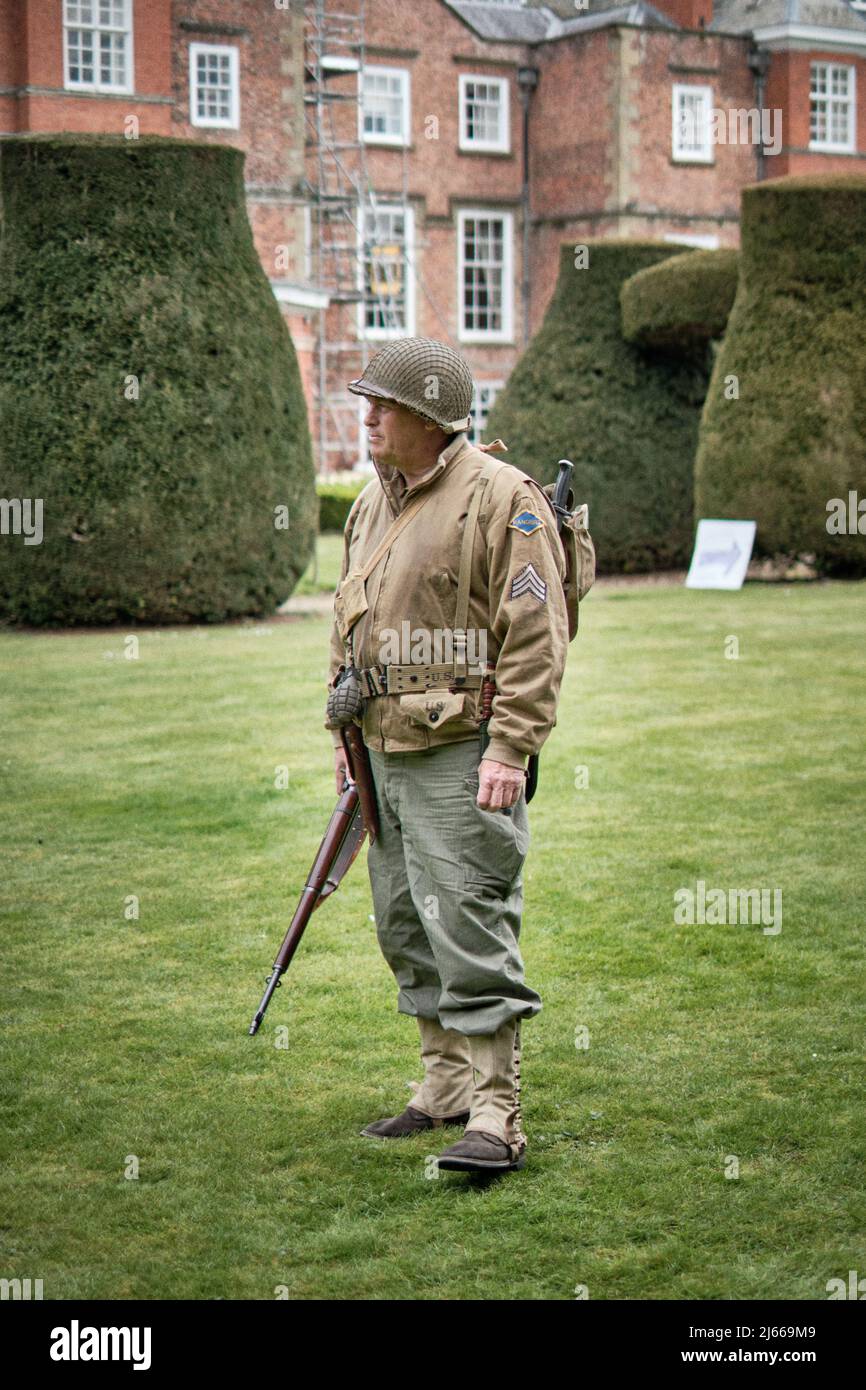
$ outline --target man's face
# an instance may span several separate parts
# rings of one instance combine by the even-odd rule
[[[375,462],[400,468],[402,464],[412,465],[412,461],[429,449],[431,433],[425,427],[425,422],[418,416],[396,402],[382,400],[372,397],[365,397],[368,408],[364,418],[364,424],[367,429],[370,452]]]

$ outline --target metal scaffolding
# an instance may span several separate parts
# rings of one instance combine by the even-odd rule
[[[408,169],[405,143],[403,147],[401,195],[381,199],[373,191],[368,178],[364,129],[365,0],[308,0],[305,9],[305,93],[307,174],[306,189],[310,211],[311,267],[313,281],[330,295],[330,307],[319,311],[314,398],[319,471],[352,467],[363,458],[360,400],[346,389],[346,381],[359,376],[368,353],[368,335],[379,336],[381,330],[403,331],[407,283]]]

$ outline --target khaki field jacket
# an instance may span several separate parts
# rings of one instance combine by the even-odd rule
[[[485,757],[522,768],[528,755],[538,752],[554,725],[568,642],[567,618],[562,587],[565,565],[552,510],[520,469],[497,460],[479,512],[472,558],[468,618],[470,671],[478,672],[481,658],[495,664],[496,689]],[[490,468],[491,458],[460,433],[440,455],[433,471],[410,488],[397,470],[383,465],[353,504],[345,528],[341,579],[364,564],[403,509],[424,493],[427,499],[365,581],[367,608],[351,632],[356,667],[451,660],[460,556],[465,523],[482,468]],[[437,691],[383,694],[366,700],[362,729],[366,745],[380,752],[410,752],[478,736],[480,690],[477,678],[472,688],[448,695],[447,682]],[[340,666],[346,663],[346,649],[335,624],[331,637],[330,688]]]

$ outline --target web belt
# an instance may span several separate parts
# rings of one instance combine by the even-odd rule
[[[409,664],[405,665],[380,665],[360,670],[359,675],[363,693],[371,697],[438,689],[449,689],[455,691],[480,687],[483,679],[481,672],[455,677],[453,662],[434,665]]]

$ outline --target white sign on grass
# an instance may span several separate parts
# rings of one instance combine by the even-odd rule
[[[742,587],[752,551],[756,529],[755,521],[717,520],[701,519],[698,524],[694,550],[690,568],[685,582],[687,587],[710,589],[738,590]]]

